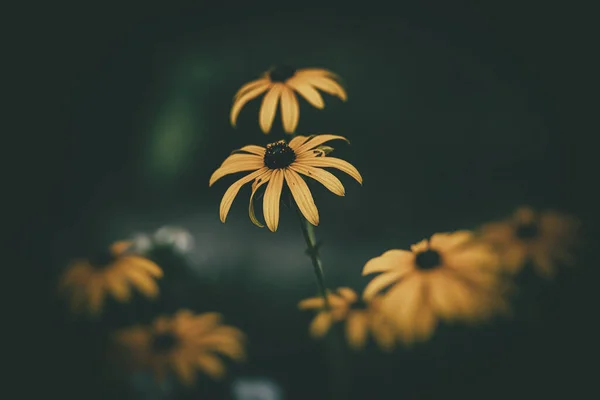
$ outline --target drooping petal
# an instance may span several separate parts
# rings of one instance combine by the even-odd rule
[[[394,270],[387,272],[380,275],[371,280],[365,289],[362,296],[365,301],[369,301],[376,295],[385,288],[391,285],[406,276],[409,271],[397,271]]]
[[[243,185],[253,180],[268,170],[268,168],[264,167],[240,179],[230,186],[225,193],[222,199],[220,206],[220,220],[224,223],[230,208],[236,196]]]
[[[307,140],[311,137],[296,135],[288,144],[290,148],[291,148],[295,151],[300,146]]]
[[[258,189],[263,185],[269,182],[273,172],[272,170],[267,170],[264,174],[260,176],[253,182],[252,187],[252,191],[249,202],[249,216],[253,224],[261,228],[264,227],[258,220],[255,215],[253,198]]]
[[[365,265],[362,272],[363,276],[368,274],[387,271],[392,269],[395,271],[408,271],[414,268],[414,263],[415,257],[413,253],[408,251],[402,250],[395,249],[387,251],[380,256],[374,258],[368,261]]]
[[[218,168],[211,176],[209,182],[209,187],[213,185],[216,181],[227,175],[235,173],[247,171],[258,170],[264,167],[264,161],[258,158],[254,160],[234,162],[227,165],[223,167]]]
[[[306,152],[317,147],[322,144],[332,140],[343,140],[350,144],[349,140],[342,136],[330,134],[321,134],[312,136],[300,146],[295,150],[298,156],[302,156]]]
[[[328,331],[333,321],[332,318],[331,313],[323,311],[323,312],[318,313],[311,323],[309,327],[309,331],[310,335],[314,338],[320,338],[324,336]]]
[[[366,313],[363,311],[356,311],[349,313],[346,323],[346,334],[349,345],[353,348],[357,350],[364,348],[366,342],[368,331],[368,321]]]
[[[293,133],[296,129],[299,119],[299,105],[295,95],[291,89],[283,85],[281,95],[281,113],[284,129],[286,133]]]
[[[281,94],[284,87],[282,84],[274,84],[264,98],[260,110],[259,120],[261,129],[264,133],[268,133],[270,131],[275,115],[277,107],[278,102]]]
[[[238,97],[235,98],[230,114],[230,121],[231,125],[235,127],[238,115],[245,104],[251,100],[257,97],[271,87],[271,83],[263,83],[263,84],[246,92]]]
[[[346,173],[352,177],[358,182],[362,184],[362,177],[356,168],[349,163],[343,160],[337,158],[331,157],[315,157],[313,158],[309,158],[298,160],[296,160],[296,163],[308,166],[319,167],[329,167],[338,169]]]
[[[341,100],[346,101],[347,99],[347,95],[343,87],[339,83],[332,79],[328,77],[317,77],[319,76],[311,77],[306,77],[308,83],[317,88],[329,94],[339,97]]]
[[[255,145],[248,145],[232,152],[232,154],[235,154],[241,152],[246,152],[257,155],[263,157],[264,157],[265,151],[267,150],[263,147]]]
[[[250,91],[262,86],[267,85],[270,83],[270,79],[258,79],[245,84],[237,91],[234,97],[234,100],[249,92]]]
[[[114,265],[120,264],[129,265],[134,265],[138,268],[142,269],[147,272],[154,277],[158,278],[163,276],[163,272],[161,268],[156,264],[148,259],[143,257],[131,255],[132,256],[124,256],[119,259]]]
[[[208,353],[206,353],[199,356],[196,360],[196,362],[201,369],[201,370],[214,379],[218,380],[224,377],[225,372],[225,368],[222,361],[216,356]]]
[[[284,174],[283,170],[273,170],[270,181],[265,191],[263,202],[263,214],[268,228],[273,232],[277,230],[279,221],[280,203],[279,205],[283,184]]]
[[[345,196],[345,190],[343,185],[339,179],[332,174],[325,170],[313,167],[303,165],[296,163],[290,166],[289,168],[297,172],[312,178],[324,185],[328,189],[335,194],[339,196]]]
[[[341,297],[345,299],[349,304],[353,303],[357,301],[358,297],[355,291],[352,289],[348,287],[341,287],[337,289],[337,291]]]
[[[238,163],[251,162],[261,162],[264,160],[264,156],[260,156],[255,154],[242,154],[236,153],[238,154],[233,154],[227,157],[222,163],[219,168],[223,168],[223,167]]]
[[[297,173],[290,169],[284,170],[286,182],[299,209],[304,216],[312,225],[317,226],[319,223],[319,215],[310,190],[304,180]]]
[[[296,78],[292,78],[285,83],[297,92],[313,106],[319,109],[323,109],[325,105],[322,97],[319,92],[307,83],[300,79]]]
[[[150,298],[155,298],[158,294],[159,290],[158,286],[154,280],[147,274],[137,269],[134,268],[124,269],[124,272],[127,276],[131,283],[142,293],[146,296]]]
[[[131,293],[130,288],[126,280],[122,277],[115,274],[112,274],[106,277],[107,281],[107,285],[114,298],[121,302],[125,302],[129,300]]]

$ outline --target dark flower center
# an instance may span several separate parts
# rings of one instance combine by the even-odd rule
[[[517,238],[525,240],[528,239],[533,239],[539,235],[539,228],[537,223],[533,222],[528,222],[530,223],[519,224],[516,229],[515,234]]]
[[[267,145],[266,150],[264,157],[264,162],[265,166],[271,169],[279,169],[284,168],[292,164],[296,160],[296,155],[293,149],[283,140],[278,142]]]
[[[296,70],[290,66],[283,65],[277,66],[273,68],[269,71],[269,77],[272,82],[285,82],[295,74]]]
[[[425,270],[429,270],[437,267],[441,265],[441,256],[437,251],[433,250],[427,250],[421,252],[416,255],[416,265],[418,269]]]
[[[167,352],[175,348],[179,341],[177,337],[173,333],[166,333],[158,334],[153,337],[152,348],[155,352],[160,353]]]
[[[89,261],[92,266],[97,269],[102,269],[107,267],[112,264],[115,260],[115,256],[109,250],[105,250],[95,254],[90,257]]]

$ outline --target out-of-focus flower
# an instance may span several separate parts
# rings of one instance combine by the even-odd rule
[[[262,75],[260,79],[247,83],[239,89],[235,96],[230,115],[231,125],[236,126],[237,117],[246,103],[267,91],[261,106],[259,120],[262,131],[267,134],[272,126],[278,103],[281,98],[281,112],[284,129],[286,133],[294,133],[299,120],[299,104],[294,92],[298,93],[307,100],[310,104],[319,109],[323,109],[325,105],[323,100],[317,89],[338,97],[343,101],[347,101],[347,95],[343,87],[338,83],[339,77],[328,70],[312,68],[297,70],[288,66],[280,66],[272,68]]]
[[[508,307],[504,297],[506,288],[498,273],[498,259],[490,247],[485,244],[473,240],[473,233],[466,231],[460,231],[452,233],[439,233],[412,246],[411,251],[399,250],[390,250],[367,262],[363,270],[363,275],[380,272],[384,272],[368,284],[363,294],[363,298],[368,301],[387,287],[391,287],[381,298],[381,311],[386,314],[394,324],[400,339],[406,344],[429,339],[433,333],[440,318],[449,321],[461,320],[466,321],[479,321],[501,311],[506,311]]]
[[[574,260],[572,249],[578,238],[579,221],[575,218],[552,211],[544,211],[538,212],[530,207],[519,207],[510,218],[504,221],[493,222],[483,225],[480,229],[482,239],[494,246],[501,257],[502,264],[509,273],[518,273],[527,262],[531,261],[538,274],[548,278],[554,276],[557,263],[573,264]]]
[[[156,318],[152,326],[136,326],[124,329],[114,334],[115,343],[124,350],[123,355],[128,356],[127,365],[136,370],[150,370],[160,383],[169,373],[174,373],[182,383],[189,385],[195,383],[195,370],[200,370],[214,379],[220,379],[224,377],[226,371],[224,361],[220,356],[226,356],[235,361],[242,361],[246,357],[244,345],[245,335],[237,328],[221,324],[222,316],[217,313],[194,314],[188,310],[180,310],[172,317],[163,316]]]
[[[121,241],[113,244],[109,250],[92,259],[81,259],[73,261],[61,278],[59,284],[59,290],[68,295],[72,311],[78,313],[85,311],[95,316],[100,313],[107,294],[112,295],[118,302],[126,302],[130,299],[132,286],[148,298],[154,298],[159,294],[159,289],[155,279],[162,277],[163,273],[160,267],[153,262],[141,256],[127,252],[132,242]]]
[[[131,238],[131,244],[132,242],[131,250],[139,254],[145,254],[151,250],[153,245],[153,241],[151,236],[147,234],[143,233],[134,233]]]
[[[283,399],[283,394],[279,385],[268,379],[247,379],[239,379],[232,383],[232,389],[235,400],[279,400]]]
[[[395,346],[395,332],[393,327],[380,310],[381,298],[374,298],[366,304],[361,305],[354,290],[343,286],[333,293],[328,293],[328,302],[330,306],[330,311],[325,308],[324,299],[320,297],[309,298],[301,301],[298,306],[302,310],[311,309],[320,310],[309,326],[309,333],[314,338],[321,338],[328,332],[333,323],[345,321],[346,338],[350,347],[356,350],[360,350],[366,345],[367,339],[370,333],[378,346],[385,351],[392,351]]]
[[[185,253],[191,250],[194,244],[194,238],[186,229],[174,226],[163,226],[154,233],[154,242],[159,245],[164,246],[172,246],[177,251],[181,253]]]
[[[341,136],[324,134],[307,137],[298,135],[288,143],[282,140],[268,145],[266,148],[254,145],[248,145],[231,154],[210,177],[209,186],[213,185],[219,179],[227,175],[244,171],[253,171],[230,186],[223,197],[220,206],[220,220],[224,222],[234,199],[243,185],[252,181],[252,193],[250,197],[249,214],[253,223],[260,227],[264,226],[254,216],[253,198],[257,190],[268,182],[263,201],[263,213],[268,228],[273,232],[277,230],[279,221],[280,198],[285,180],[298,207],[306,219],[315,226],[319,224],[319,215],[310,190],[300,174],[311,177],[322,184],[337,196],[344,196],[345,190],[339,179],[322,168],[327,167],[336,168],[348,174],[362,184],[362,177],[355,167],[343,160],[325,155],[328,151],[317,148],[324,143],[336,139],[347,140]]]

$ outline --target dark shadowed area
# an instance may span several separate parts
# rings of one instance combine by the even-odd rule
[[[298,134],[333,133],[347,137],[351,143],[333,142],[337,156],[355,164],[365,180],[362,186],[343,174],[337,174],[346,188],[346,197],[337,197],[318,185],[311,185],[321,218],[318,229],[328,287],[349,286],[360,292],[369,280],[360,274],[366,261],[392,248],[404,249],[435,232],[472,229],[485,222],[504,217],[523,204],[568,212],[587,222],[595,218],[598,197],[590,192],[595,152],[587,145],[589,105],[584,104],[591,27],[583,23],[585,12],[532,4],[486,6],[401,6],[389,12],[357,8],[267,12],[254,4],[203,7],[181,12],[166,8],[161,14],[109,13],[53,10],[52,17],[38,26],[42,46],[35,56],[49,71],[44,108],[54,110],[34,135],[36,159],[25,167],[36,175],[23,206],[31,208],[22,230],[34,250],[26,259],[34,263],[37,291],[23,300],[37,311],[42,358],[24,386],[49,396],[88,399],[272,399],[235,395],[241,381],[263,379],[278,387],[283,399],[327,399],[331,378],[323,343],[310,340],[307,331],[312,313],[297,311],[297,301],[316,294],[315,279],[294,211],[283,206],[277,233],[253,226],[246,213],[250,187],[243,187],[224,225],[219,220],[219,201],[234,178],[227,177],[208,188],[209,177],[231,151],[247,144],[265,145],[284,137],[279,112],[269,136],[260,131],[257,120],[260,100],[251,101],[241,112],[236,129],[228,123],[234,92],[274,64],[328,68],[341,76],[348,93],[348,102],[324,94],[326,109],[317,111],[302,99]],[[441,326],[431,341],[386,355],[373,346],[360,353],[346,352],[343,374],[348,399],[507,398],[539,398],[559,394],[577,399],[596,390],[588,364],[595,365],[596,321],[596,259],[591,257],[598,235],[587,223],[587,240],[575,269],[561,273],[552,283],[523,285],[530,301],[510,320],[498,319],[480,327]],[[141,374],[123,382],[113,378],[105,345],[106,332],[184,307],[200,312],[217,311],[249,336],[249,362],[231,367],[225,381],[215,382],[201,377],[193,390],[173,385],[160,387]],[[72,320],[53,292],[58,275],[72,258],[84,256],[117,240],[151,235],[164,225],[183,228],[194,240],[179,254],[154,254],[168,276],[161,283],[161,300],[152,304],[137,298],[129,305],[109,304],[100,321]]]

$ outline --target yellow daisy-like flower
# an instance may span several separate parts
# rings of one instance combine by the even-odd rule
[[[497,273],[498,267],[498,258],[489,246],[473,240],[473,233],[466,231],[460,231],[452,233],[438,233],[433,235],[430,240],[424,240],[412,246],[411,251],[401,250],[390,250],[367,262],[363,270],[363,275],[380,272],[384,272],[372,280],[364,290],[363,298],[367,301],[386,288],[390,287],[382,297],[381,309],[394,324],[400,339],[406,344],[429,339],[433,333],[440,318],[449,321],[461,320],[477,321],[490,316],[497,311],[506,310],[506,304],[502,295],[505,289]]]
[[[119,241],[110,246],[109,250],[99,255],[94,259],[83,259],[75,260],[64,273],[59,282],[59,290],[69,295],[71,308],[74,313],[79,313],[84,310],[93,316],[100,313],[107,295],[112,295],[118,302],[127,302],[131,296],[131,287],[135,288],[148,298],[154,298],[158,295],[159,289],[155,279],[163,277],[163,272],[160,267],[153,262],[141,256],[126,252],[131,246],[131,242]]]
[[[163,380],[168,373],[174,373],[182,383],[189,385],[195,381],[195,371],[198,369],[214,379],[220,379],[224,377],[226,371],[224,362],[220,356],[226,356],[235,361],[244,361],[246,356],[244,345],[245,335],[237,328],[221,324],[222,316],[217,313],[194,314],[187,310],[180,310],[171,318],[165,316],[157,317],[151,326],[136,326],[124,329],[115,333],[114,338],[116,345],[126,351],[122,354],[128,357],[127,365],[135,370],[150,370],[159,382]]]
[[[574,259],[571,249],[576,242],[578,235],[579,221],[574,218],[552,211],[537,212],[529,207],[519,207],[515,212],[512,217],[504,221],[494,222],[483,225],[480,230],[482,239],[495,246],[507,271],[511,273],[518,273],[530,259],[538,274],[549,278],[554,275],[557,263],[572,264]]]
[[[347,95],[343,87],[338,83],[339,77],[328,70],[311,68],[297,70],[287,66],[279,66],[271,69],[262,75],[260,79],[247,83],[239,89],[235,96],[230,115],[231,124],[235,127],[238,115],[246,103],[267,91],[261,106],[259,120],[262,131],[267,134],[272,126],[279,100],[281,99],[281,112],[284,129],[286,133],[294,133],[299,120],[299,104],[294,92],[298,93],[316,108],[323,109],[325,105],[321,96],[317,89],[338,97],[344,101],[348,100]]]
[[[234,199],[243,185],[253,181],[250,199],[249,214],[253,223],[260,227],[264,226],[254,217],[253,198],[256,192],[262,185],[267,184],[263,201],[263,213],[268,228],[273,232],[277,230],[279,221],[280,198],[285,180],[299,209],[307,220],[315,226],[319,224],[319,215],[310,190],[301,174],[315,179],[336,195],[344,197],[345,189],[339,179],[323,168],[329,167],[336,168],[348,174],[362,184],[362,177],[355,167],[343,160],[326,156],[327,151],[318,147],[324,143],[336,139],[347,140],[341,136],[326,134],[307,137],[303,136],[296,136],[288,143],[282,140],[264,147],[253,145],[246,146],[231,154],[210,177],[209,186],[213,185],[219,179],[227,175],[244,171],[253,171],[230,186],[223,197],[220,206],[220,219],[224,223]]]
[[[380,348],[385,351],[390,351],[394,349],[396,340],[394,328],[380,311],[381,298],[375,298],[361,307],[357,295],[354,290],[343,286],[334,293],[328,293],[328,302],[331,308],[326,311],[323,297],[315,297],[302,300],[297,306],[302,310],[313,309],[320,310],[309,326],[309,333],[314,338],[322,338],[329,330],[333,323],[346,320],[345,330],[348,343],[351,348],[359,350],[365,347],[369,333]]]

